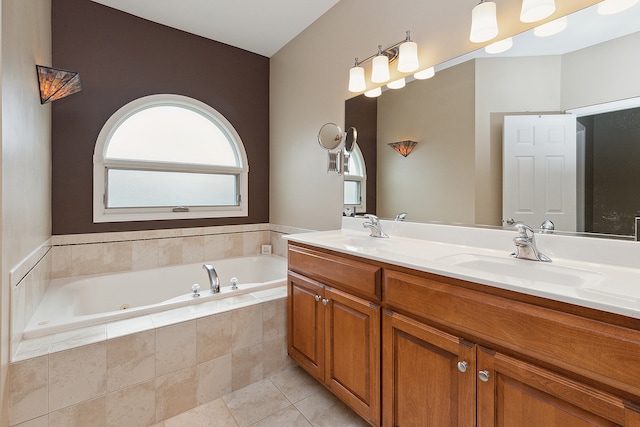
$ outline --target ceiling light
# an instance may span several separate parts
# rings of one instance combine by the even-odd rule
[[[520,17],[520,21],[527,23],[537,22],[551,16],[556,10],[555,0],[523,0],[523,2]]]
[[[597,4],[597,13],[601,15],[609,15],[618,13],[628,9],[632,7],[637,4],[639,0],[605,0]]]
[[[370,98],[374,98],[380,96],[382,93],[382,91],[380,87],[378,87],[364,93],[365,96]]]
[[[414,74],[414,78],[419,80],[423,80],[428,79],[434,76],[435,75],[435,71],[434,67],[430,67],[426,69],[425,69]]]
[[[363,92],[366,88],[365,75],[364,68],[360,67],[358,63],[358,59],[356,57],[354,67],[350,68],[349,79],[349,83],[348,90],[351,92]]]
[[[417,43],[410,41],[410,31],[406,31],[406,39],[404,43],[400,44],[399,49],[399,54],[398,71],[403,73],[407,73],[412,72],[418,69],[419,67],[417,48]]]
[[[566,29],[568,24],[568,20],[566,16],[556,20],[546,23],[537,27],[533,30],[535,36],[540,37],[546,37],[554,35],[559,33]]]
[[[472,11],[472,21],[470,35],[470,41],[476,43],[480,43],[488,41],[497,36],[499,31],[498,29],[496,13],[496,5],[494,2],[482,0]]]
[[[391,89],[399,89],[405,87],[406,83],[404,78],[401,78],[401,79],[391,82],[387,84],[387,87]]]
[[[513,45],[513,39],[510,37],[493,43],[485,47],[485,52],[491,54],[496,54],[504,52],[510,49]]]
[[[373,59],[371,81],[375,83],[383,83],[387,82],[390,78],[389,63],[389,58],[383,54],[381,44],[378,47],[378,53]]]

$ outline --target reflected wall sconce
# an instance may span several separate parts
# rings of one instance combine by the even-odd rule
[[[78,72],[38,65],[36,65],[36,69],[39,83],[40,102],[43,104],[54,101],[78,92],[82,90],[82,86]]]
[[[371,82],[376,84],[387,83],[391,78],[389,67],[390,63],[398,62],[397,68],[400,73],[409,73],[415,71],[419,68],[419,63],[417,49],[417,44],[410,39],[410,31],[406,31],[406,37],[404,40],[384,49],[379,44],[377,53],[361,61],[356,58],[354,66],[350,69],[348,90],[351,92],[361,92],[366,90],[367,85],[365,77],[365,71],[362,65],[368,61],[372,61],[371,76]],[[393,87],[395,82],[397,88],[400,84],[399,80],[389,84]],[[368,96],[377,96],[374,91]]]
[[[520,21],[526,23],[533,23],[544,19],[552,15],[556,9],[555,0],[523,0],[523,2],[520,17]]]
[[[597,4],[597,13],[601,15],[609,15],[618,13],[628,9],[632,7],[637,4],[640,0],[605,0]]]
[[[417,143],[416,141],[406,140],[401,141],[389,143],[387,144],[397,152],[406,158],[410,154]]]

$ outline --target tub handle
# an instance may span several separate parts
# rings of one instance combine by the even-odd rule
[[[198,284],[193,284],[191,288],[192,292],[192,297],[198,297],[200,296],[199,292],[200,288],[200,285]]]
[[[237,283],[238,285],[238,279],[236,277],[232,277],[230,280],[231,286],[231,290],[237,290],[238,288]]]

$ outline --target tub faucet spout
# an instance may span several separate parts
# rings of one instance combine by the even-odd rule
[[[220,291],[220,282],[219,278],[215,269],[212,265],[208,264],[203,264],[203,268],[206,269],[209,277],[211,293],[213,294],[221,292]]]

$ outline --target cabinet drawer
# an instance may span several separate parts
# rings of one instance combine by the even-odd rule
[[[640,331],[603,323],[583,317],[496,296],[427,278],[385,269],[383,281],[384,306],[409,313],[458,331],[466,339],[487,343],[531,357],[636,396],[640,396]]]
[[[381,300],[381,268],[335,255],[324,253],[301,247],[289,245],[288,260],[290,270],[320,281],[324,283],[369,299]]]

